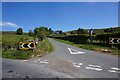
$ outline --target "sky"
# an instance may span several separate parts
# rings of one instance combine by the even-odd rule
[[[106,28],[118,26],[118,3],[116,2],[2,2],[2,22],[0,22],[0,26],[2,26],[2,30],[5,31],[16,31],[19,27],[23,28],[24,32],[28,32],[30,30],[34,30],[35,27],[45,26],[46,27],[51,28],[54,30],[62,30],[64,31],[75,30],[79,28],[88,29],[92,28],[95,29]]]

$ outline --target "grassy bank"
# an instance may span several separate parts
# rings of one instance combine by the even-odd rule
[[[120,50],[119,50],[116,48],[113,49],[113,48],[106,47],[92,44],[75,44],[72,42],[64,40],[57,39],[53,39],[56,40],[60,42],[68,44],[81,48],[89,50],[97,51],[102,53],[115,55],[119,55],[120,57]]]
[[[33,40],[34,38],[35,37],[31,37],[26,35],[18,35],[14,33],[8,32],[6,32],[2,34],[2,42],[1,40],[2,44],[2,48],[3,46],[6,47],[2,49],[2,56],[3,58],[16,59],[28,59],[32,57],[38,56],[42,56],[49,53],[53,51],[53,48],[51,44],[46,37],[43,41],[40,41],[38,45],[36,45],[36,47],[33,51],[31,50],[27,51],[29,50],[21,50],[17,49],[19,42],[21,39],[22,38],[27,37],[28,40]]]
[[[37,45],[37,47],[32,55],[33,56],[42,56],[48,54],[54,50],[53,46],[52,45],[48,40],[46,37],[44,40]]]

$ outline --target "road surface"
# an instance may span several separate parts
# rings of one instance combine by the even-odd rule
[[[47,55],[43,57],[38,57],[27,60],[18,60],[2,59],[3,70],[2,73],[3,78],[118,78],[120,74],[120,68],[118,65],[118,57],[116,56],[105,54],[100,53],[98,52],[81,49],[73,46],[56,41],[50,38],[49,39],[49,40],[52,44],[54,47],[54,51],[48,55]]]

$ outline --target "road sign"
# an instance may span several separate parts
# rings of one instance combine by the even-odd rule
[[[109,44],[120,44],[120,38],[110,38],[109,40]]]
[[[19,49],[27,50],[26,49],[28,50],[29,49],[34,49],[35,47],[35,42],[20,42],[19,45]]]

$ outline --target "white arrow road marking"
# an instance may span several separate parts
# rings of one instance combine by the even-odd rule
[[[24,48],[24,43],[20,46],[23,48]]]
[[[71,54],[84,54],[86,52],[83,52],[76,50],[69,48],[68,49]]]
[[[101,68],[101,66],[97,65],[90,65],[92,64],[88,65],[88,66],[93,67]]]
[[[31,44],[30,42],[27,46],[29,47],[27,48],[31,48],[30,44]]]
[[[99,71],[102,71],[102,69],[100,68],[88,67],[85,68],[87,69]]]

